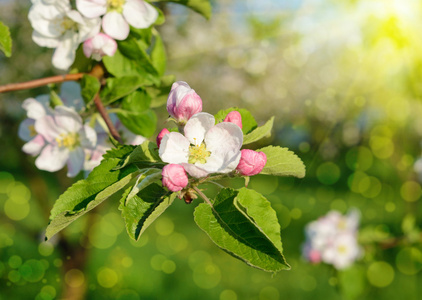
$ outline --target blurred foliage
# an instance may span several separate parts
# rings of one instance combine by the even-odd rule
[[[280,4],[275,1],[237,1],[221,0],[216,3],[210,22],[178,6],[168,5],[167,23],[159,28],[168,54],[168,73],[188,82],[204,100],[204,111],[212,113],[233,106],[244,107],[252,111],[259,125],[275,114],[273,144],[292,148],[305,162],[307,173],[305,180],[259,176],[251,178],[250,187],[265,195],[277,212],[282,228],[284,254],[292,269],[274,277],[242,264],[215,247],[193,223],[194,204],[175,203],[136,243],[129,240],[117,210],[118,203],[108,203],[97,208],[94,213],[69,227],[65,233],[72,244],[89,249],[86,271],[73,269],[65,274],[60,273],[62,265],[76,259],[65,255],[59,244],[41,242],[52,203],[71,183],[63,171],[53,174],[37,171],[31,158],[19,151],[23,143],[17,139],[17,128],[24,115],[20,105],[25,97],[37,95],[42,89],[0,95],[0,131],[3,149],[0,162],[0,299],[52,299],[59,297],[63,281],[88,287],[87,299],[217,299],[224,300],[247,299],[339,299],[341,294],[344,299],[418,299],[422,280],[421,221],[421,185],[413,166],[421,152],[422,120],[422,46],[420,36],[422,29],[422,4],[415,0],[363,1],[306,0]],[[355,206],[362,212],[360,240],[366,250],[362,259],[352,268],[338,273],[326,265],[311,266],[301,258],[300,251],[304,236],[303,227],[332,208],[344,212]],[[24,81],[52,74],[50,67],[51,51],[36,47],[30,37],[31,30],[26,19],[27,2],[23,1],[1,2],[0,19],[10,28],[13,39],[13,59],[0,58],[1,83]],[[162,110],[157,110],[160,125],[167,118]],[[261,142],[249,146],[256,149],[267,145]],[[92,223],[86,233],[84,222]],[[234,184],[240,187],[245,183],[240,180]],[[216,188],[209,186],[209,193]]]

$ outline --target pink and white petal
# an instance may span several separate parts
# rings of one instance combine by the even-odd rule
[[[136,28],[147,28],[153,24],[156,20],[158,16],[157,10],[151,5],[141,0],[127,0],[123,7],[123,15],[129,24]]]
[[[103,44],[102,49],[105,55],[112,56],[114,55],[117,49],[117,44],[115,40],[110,37],[106,35],[104,35],[105,37],[104,46]]]
[[[109,12],[105,15],[104,16],[102,20],[102,27],[105,33],[111,37],[118,40],[122,40],[126,39],[129,34],[130,29],[129,25],[125,19],[124,18],[122,14],[115,11],[110,11],[112,12]]]
[[[184,133],[190,142],[190,143],[199,146],[204,140],[205,134],[213,127],[215,123],[215,119],[213,115],[206,113],[202,112],[194,115],[189,119],[184,128]],[[208,145],[207,148],[208,150]]]
[[[182,165],[183,167],[187,173],[189,173],[192,177],[199,178],[205,177],[209,175],[210,173],[203,169],[193,164],[185,163],[180,163],[181,167]]]
[[[69,152],[67,148],[60,148],[56,146],[49,144],[42,150],[40,156],[35,160],[35,164],[38,169],[53,172],[57,171],[63,168],[67,161],[69,157]]]
[[[184,163],[188,163],[189,152],[189,148],[190,144],[188,139],[181,134],[176,132],[171,132],[163,137],[160,145],[159,152],[159,156],[164,162],[177,164]]]
[[[93,37],[99,33],[101,28],[101,18],[96,18],[90,19],[84,18],[83,22],[85,22],[83,24],[78,26],[78,39],[77,44],[81,43],[90,38]]]
[[[34,138],[34,134],[35,126],[34,128],[35,121],[36,120],[32,119],[27,118],[20,123],[18,131],[18,136],[24,141],[29,141]],[[34,130],[31,130],[31,126],[32,128]]]
[[[90,18],[94,18],[99,17],[105,14],[107,10],[107,0],[76,0],[76,4],[78,11],[80,11],[85,17]]]
[[[84,19],[79,11],[73,10],[69,10],[71,11],[66,12],[66,16],[70,19],[77,23],[81,25],[85,23],[84,20]]]
[[[82,120],[78,113],[72,108],[60,105],[55,107],[55,116],[54,114],[55,121],[58,127],[62,129],[65,132],[78,132],[82,127]]]
[[[59,41],[60,42],[58,37],[48,37],[42,34],[35,30],[34,30],[32,34],[32,38],[35,43],[40,46],[50,48],[55,48],[59,45]]]
[[[78,46],[77,39],[77,33],[70,30],[65,33],[62,37],[59,44],[54,52],[52,60],[53,66],[59,69],[64,70],[68,69],[74,61],[76,53],[76,50]]]
[[[22,107],[27,111],[27,117],[33,119],[37,119],[45,116],[46,114],[46,107],[41,102],[36,99],[32,98],[28,98],[22,103]]]
[[[207,133],[205,137],[206,149],[215,155],[220,155],[224,156],[226,152],[227,153],[231,151],[240,151],[243,141],[243,135],[242,131],[239,126],[232,123],[226,122],[222,122],[212,127]]]
[[[97,143],[97,134],[95,130],[91,127],[88,125],[84,125],[82,130],[79,132],[80,136],[81,146],[84,148],[90,149],[94,149]]]
[[[45,140],[44,139],[41,135],[37,135],[31,140],[27,143],[23,145],[22,150],[24,152],[27,154],[34,156],[38,155],[41,151],[45,144]]]
[[[241,156],[241,155],[240,151],[236,152],[232,151],[228,152],[224,155],[217,155],[211,154],[211,155],[207,160],[206,164],[201,165],[201,169],[202,168],[210,173],[228,173],[232,171],[236,168],[239,163]]]
[[[48,37],[54,37],[58,38],[62,34],[60,22],[52,22],[52,20],[61,20],[65,15],[67,10],[70,10],[70,3],[64,4],[63,6],[59,5],[51,5],[45,4],[41,1],[31,6],[30,10],[28,14],[28,18],[31,24],[35,31],[37,31],[42,35]]]
[[[35,129],[37,133],[42,135],[45,140],[50,143],[55,143],[55,138],[59,136],[62,133],[64,133],[62,129],[58,128],[58,127],[53,117],[48,115],[35,121]]]
[[[69,158],[67,164],[68,169],[67,176],[70,177],[74,177],[83,169],[85,157],[85,153],[81,147],[77,147],[74,151],[70,151],[69,154]]]

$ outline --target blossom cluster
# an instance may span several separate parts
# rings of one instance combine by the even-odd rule
[[[83,43],[83,50],[85,55],[99,61],[104,55],[113,56],[117,48],[116,40],[123,40],[128,37],[131,25],[135,28],[147,28],[155,22],[158,16],[157,10],[148,3],[142,0],[76,0],[76,9],[72,9],[71,0],[32,0],[32,5],[28,17],[34,30],[32,36],[33,41],[42,47],[55,48],[52,60],[53,65],[59,69],[68,69],[72,64],[75,58],[77,48]]]
[[[22,140],[26,141],[22,149],[26,153],[37,157],[35,164],[39,169],[52,172],[58,171],[67,165],[68,177],[74,177],[82,170],[89,172],[100,163],[103,154],[112,146],[108,138],[108,131],[96,121],[91,127],[90,121],[84,123],[79,113],[83,106],[83,102],[78,84],[74,82],[67,82],[62,84],[60,98],[61,104],[51,108],[50,103],[50,96],[42,95],[35,98],[29,98],[24,101],[22,106],[27,112],[27,118],[20,125],[18,134]],[[115,115],[111,114],[112,121],[127,143],[137,145],[147,140],[143,137],[134,135],[122,125]]]
[[[228,174],[232,172],[244,176],[252,176],[261,172],[266,163],[266,154],[247,149],[241,150],[243,138],[241,115],[238,111],[231,111],[222,122],[217,124],[213,115],[202,111],[202,101],[198,94],[185,82],[179,81],[173,84],[167,102],[167,110],[171,117],[178,125],[180,132],[171,132],[167,129],[163,129],[157,136],[157,144],[159,148],[159,155],[163,162],[169,163],[163,168],[162,175],[163,186],[174,192],[183,190],[189,183],[188,173],[193,178],[203,178],[215,173]]]
[[[360,214],[357,210],[353,210],[344,216],[336,211],[331,211],[326,215],[308,224],[305,229],[306,239],[302,249],[303,256],[309,261],[313,263],[317,263],[322,262],[333,265],[337,269],[343,269],[348,267],[354,263],[362,254],[362,250],[357,241],[357,237]]]

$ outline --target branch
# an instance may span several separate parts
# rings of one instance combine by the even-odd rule
[[[111,134],[115,140],[116,140],[121,144],[123,144],[122,138],[116,129],[111,120],[106,109],[105,108],[100,98],[98,93],[97,93],[94,98],[94,102],[96,106],[98,111],[104,120]]]
[[[60,75],[49,77],[33,80],[25,82],[19,83],[5,84],[7,85],[0,86],[0,93],[21,90],[34,88],[46,85],[53,83],[59,83],[67,81],[76,81],[80,80],[83,76],[85,74],[81,73],[78,73],[74,74],[70,74]]]

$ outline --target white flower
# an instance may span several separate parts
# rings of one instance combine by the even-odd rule
[[[136,28],[147,28],[155,22],[158,16],[157,10],[150,4],[142,0],[77,0],[76,3],[78,10],[85,16],[89,18],[95,18],[104,15],[102,22],[102,27],[105,33],[111,37],[118,40],[123,40],[127,38],[130,30],[129,24],[130,25]]]
[[[361,255],[361,250],[357,242],[356,236],[348,233],[343,233],[336,236],[336,240],[334,240],[329,244],[326,247],[322,252],[322,260],[326,263],[332,264],[336,269],[343,269],[348,267]]]
[[[167,134],[162,138],[159,150],[159,155],[164,162],[182,165],[191,176],[198,178],[203,177],[213,173],[228,173],[234,170],[238,164],[241,156],[240,148],[243,142],[243,134],[241,129],[236,125],[232,123],[224,122],[215,125],[215,120],[213,116],[207,113],[199,113],[194,115],[189,119],[184,128],[184,135],[177,132],[171,132]]]
[[[72,10],[68,0],[59,0],[53,1],[37,0],[32,2],[33,4],[30,9],[28,17],[33,28],[32,40],[39,45],[50,48],[56,48],[53,57],[52,62],[55,67],[61,69],[66,69],[70,67],[75,58],[75,52],[79,44],[99,32],[100,28],[100,18],[90,19],[84,18],[78,11]]]
[[[43,137],[46,142],[45,146],[42,150],[40,156],[36,159],[35,164],[39,169],[54,172],[60,170],[67,162],[68,171],[67,176],[74,177],[82,170],[85,158],[84,149],[94,149],[97,139],[95,130],[87,125],[83,126],[81,118],[75,110],[71,108],[63,106],[56,106],[53,115],[47,115],[35,121],[35,130]]]

